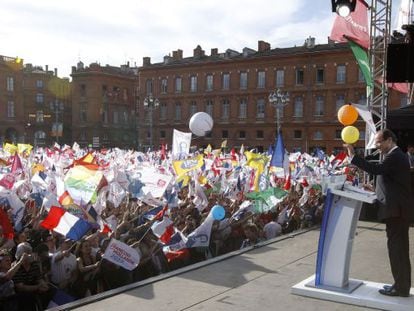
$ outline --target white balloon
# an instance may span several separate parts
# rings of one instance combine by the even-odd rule
[[[205,112],[196,112],[191,118],[189,122],[189,127],[192,133],[198,136],[204,136],[209,132],[211,131],[214,123],[213,120],[209,114]]]

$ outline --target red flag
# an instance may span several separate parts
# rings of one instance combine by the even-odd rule
[[[304,188],[308,187],[309,185],[305,177],[304,177],[301,183]]]
[[[406,94],[408,94],[408,83],[387,83],[387,87],[390,88],[391,88],[399,92]]]
[[[2,226],[3,230],[3,237],[10,240],[14,238],[14,230],[9,218],[5,211],[1,208],[0,209],[0,225]]]
[[[290,191],[291,185],[291,176],[289,172],[288,178],[287,178],[285,183],[284,186],[284,190],[288,191],[289,189]]]
[[[331,161],[331,165],[333,165],[337,160],[339,165],[341,163],[343,162],[343,161],[347,156],[346,152],[342,151],[341,152],[337,154],[333,160]]]
[[[368,23],[368,10],[369,6],[365,1],[361,0],[357,0],[356,6],[354,12],[351,12],[349,16],[346,17],[336,16],[333,27],[331,31],[330,39],[339,42],[348,42],[347,38],[353,41],[362,47],[368,49],[370,45],[370,41]]]
[[[20,158],[17,153],[13,156],[13,161],[11,171],[13,173],[21,173],[23,168]]]

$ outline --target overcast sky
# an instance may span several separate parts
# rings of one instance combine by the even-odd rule
[[[144,0],[0,0],[0,55],[23,58],[24,62],[42,66],[49,65],[49,69],[58,68],[59,77],[69,76],[71,68],[80,60],[87,65],[92,62],[97,62],[103,65],[119,66],[129,61],[131,65],[141,66],[143,56],[150,56],[153,63],[163,61],[163,56],[182,48],[184,57],[191,56],[195,47],[199,44],[209,56],[211,48],[218,48],[220,53],[229,48],[240,51],[246,46],[257,50],[257,40],[263,40],[269,42],[273,48],[302,45],[308,36],[316,37],[316,43],[327,43],[327,38],[331,31],[334,15],[331,11],[331,0]],[[393,0],[393,6],[395,9],[401,0]]]

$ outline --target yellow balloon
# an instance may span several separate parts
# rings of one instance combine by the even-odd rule
[[[343,128],[341,132],[341,137],[344,142],[348,144],[352,144],[359,140],[359,131],[356,127],[352,126],[347,126]]]

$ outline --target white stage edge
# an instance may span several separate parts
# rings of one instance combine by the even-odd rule
[[[379,289],[383,288],[384,283],[378,283],[367,281],[360,281],[364,283],[356,288],[352,293],[348,293],[328,290],[310,286],[306,286],[306,284],[313,282],[314,285],[315,275],[310,277],[293,286],[291,290],[293,294],[337,302],[365,307],[374,308],[383,310],[400,311],[414,311],[414,288],[411,288],[410,293],[410,297],[393,297],[381,295],[378,291]]]

